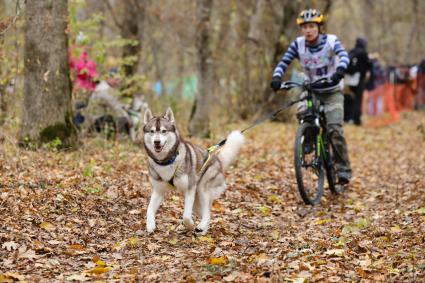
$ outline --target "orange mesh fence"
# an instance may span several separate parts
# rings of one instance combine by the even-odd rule
[[[414,93],[412,88],[407,85],[401,84],[394,84],[387,82],[382,85],[378,86],[374,90],[369,92],[365,100],[366,102],[367,111],[363,112],[368,114],[372,118],[364,125],[367,127],[376,127],[388,125],[398,121],[399,117],[399,111],[413,109],[413,103]]]

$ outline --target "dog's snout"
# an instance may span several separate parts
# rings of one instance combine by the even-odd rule
[[[154,145],[160,145],[160,141],[158,140],[154,140]]]

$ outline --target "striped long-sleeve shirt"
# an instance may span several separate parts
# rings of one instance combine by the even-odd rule
[[[321,34],[320,33],[318,43],[315,45],[309,45],[302,36],[291,43],[288,49],[276,67],[273,73],[273,77],[277,77],[282,78],[290,63],[296,58],[300,60],[307,74],[311,76],[311,68],[317,73],[312,74],[315,77],[328,77],[332,75],[332,70],[327,67],[318,68],[314,69],[315,65],[324,64],[320,61],[330,60],[327,50],[323,50],[326,48],[332,48],[332,53],[336,55],[339,59],[336,66],[335,58],[331,58],[332,60],[331,64],[335,67],[333,71],[337,68],[347,69],[349,62],[349,58],[347,53],[341,43],[335,35]],[[307,50],[303,49],[307,49],[313,59],[311,59],[305,56]],[[317,54],[317,58],[313,57]],[[316,60],[319,62],[312,62]]]

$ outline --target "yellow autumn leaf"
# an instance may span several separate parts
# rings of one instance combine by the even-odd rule
[[[211,244],[215,242],[214,239],[213,239],[209,236],[200,236],[198,239],[200,240],[198,241],[210,243]]]
[[[321,220],[317,220],[316,223],[318,225],[323,225],[332,221],[331,219],[319,219]]]
[[[98,260],[94,263],[99,267],[106,267],[107,264],[103,261],[99,259],[100,260]]]
[[[258,208],[262,213],[265,217],[266,216],[270,215],[271,210],[270,209],[270,208],[263,206],[262,206]]]
[[[272,238],[272,239],[277,240],[280,238],[280,234],[278,230],[273,230],[270,235]]]
[[[217,212],[221,213],[225,211],[224,207],[216,200],[214,200],[212,205],[212,209]]]
[[[384,242],[388,242],[391,240],[386,236],[382,236],[378,238],[379,240]]]
[[[281,199],[277,196],[276,195],[272,195],[268,197],[268,201],[274,203],[281,204],[283,203]]]
[[[123,242],[117,242],[113,244],[112,249],[114,251],[120,251],[125,245],[126,247],[127,242],[121,241]]]
[[[127,240],[126,245],[126,246],[130,248],[134,248],[138,247],[140,243],[138,239],[135,237],[131,237]]]
[[[49,222],[42,222],[39,226],[39,227],[48,231],[50,231],[55,230],[55,226]]]
[[[176,245],[178,241],[177,238],[173,238],[173,239],[169,241],[170,244],[175,245]]]
[[[92,262],[96,263],[97,261],[101,260],[99,256],[98,255],[94,255],[92,259]]]
[[[396,226],[391,227],[391,232],[396,233],[398,233],[402,231],[399,225],[394,225]]]
[[[208,262],[210,263],[208,264],[217,265],[226,265],[228,262],[228,258],[225,256],[220,256],[222,257],[213,258],[209,258]]]
[[[102,274],[110,271],[112,269],[109,267],[103,267],[97,266],[99,267],[95,267],[87,271],[87,273],[98,274]]]
[[[364,205],[360,202],[356,202],[353,207],[356,212],[360,212],[364,209]]]

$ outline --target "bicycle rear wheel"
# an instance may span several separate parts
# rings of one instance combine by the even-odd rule
[[[296,177],[299,192],[303,201],[307,204],[314,205],[320,202],[320,200],[323,194],[324,178],[324,164],[322,155],[319,148],[317,148],[317,137],[319,130],[317,126],[316,126],[307,122],[302,124],[301,124],[297,131],[295,142],[294,155],[294,161]]]

